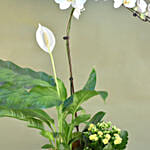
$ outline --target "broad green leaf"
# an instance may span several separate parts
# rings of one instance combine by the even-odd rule
[[[67,91],[64,84],[61,80],[58,80],[58,83],[60,95],[61,100],[63,100],[64,101],[67,97]]]
[[[88,128],[89,124],[93,123],[93,124],[97,125],[96,124],[101,121],[106,113],[101,111],[99,112],[97,112],[90,120],[87,125],[84,129],[83,132]]]
[[[100,95],[103,99],[105,98],[106,100],[106,95],[104,98],[103,94],[104,96],[104,92],[103,91],[87,90],[83,90],[79,91],[75,93],[74,92],[73,99],[72,101],[72,96],[65,101],[64,103],[63,110],[66,111],[64,110],[71,111],[69,112],[75,113],[77,110],[81,105],[83,103],[89,99],[97,95]],[[70,103],[69,101],[70,98]],[[106,91],[105,93],[107,93]]]
[[[52,124],[54,124],[54,120],[44,111],[40,109],[30,109],[26,110],[22,110],[22,112],[23,112],[29,115],[29,116],[37,118],[41,120],[46,123],[50,128],[52,122]]]
[[[2,106],[13,109],[32,109],[49,108],[55,106],[57,106],[61,104],[61,100],[59,100],[57,92],[55,88],[53,87],[42,87],[38,86],[33,88],[29,91],[28,91],[25,89],[9,89],[1,87],[0,88],[0,106]]]
[[[35,116],[30,116],[29,114],[22,110],[15,110],[2,107],[0,107],[0,117],[9,117],[14,118],[20,120],[22,120],[28,122],[28,127],[35,128],[42,130],[44,129],[43,122],[40,120],[33,117]]]
[[[84,90],[94,90],[96,85],[96,72],[94,68],[92,71],[93,72],[91,72],[87,82],[83,89]]]
[[[22,68],[13,63],[9,61],[6,61],[0,60],[0,83],[2,84],[8,82],[10,82],[14,84],[13,86],[18,87],[18,88],[21,87],[28,88],[39,85],[42,86],[48,86],[50,85],[55,86],[55,83],[53,77],[46,74],[47,73],[41,72],[36,72],[28,68]]]
[[[54,121],[45,111],[38,109],[32,110],[34,109],[30,109],[16,110],[10,109],[2,107],[0,107],[0,117],[10,117],[15,118],[21,120],[28,121],[29,118],[36,118],[44,122],[45,122],[49,127],[51,123],[54,123]]]
[[[42,130],[40,133],[42,136],[48,139],[53,139],[54,137],[52,132],[46,130]]]
[[[54,123],[54,120],[44,111],[40,109],[30,110],[29,112],[30,112],[31,115],[33,114],[34,116],[38,118],[41,118],[42,120],[46,120],[48,121]],[[32,113],[32,114],[31,113]]]
[[[89,114],[82,114],[84,115],[80,115],[76,117],[73,121],[74,126],[78,126],[80,123],[84,123],[86,121],[90,119],[91,115]]]
[[[65,142],[67,142],[68,134],[70,125],[69,127],[69,125],[66,120],[63,120],[62,124],[63,122],[63,130],[62,133],[63,131],[62,135],[64,135],[62,137]]]
[[[40,148],[45,149],[54,148],[52,149],[56,148],[52,145],[50,144],[46,144],[44,145]]]
[[[101,111],[99,112],[98,112],[93,116],[89,122],[90,123],[96,124],[101,121],[106,113]]]
[[[27,126],[31,128],[35,128],[40,130],[44,130],[43,122],[37,119],[33,118],[32,118],[28,120],[28,125]]]
[[[64,101],[63,107],[63,111],[65,111],[73,102],[73,95],[71,96]]]

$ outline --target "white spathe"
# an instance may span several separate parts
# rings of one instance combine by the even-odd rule
[[[114,0],[114,8],[119,8],[122,4],[126,7],[129,8],[133,8],[134,6],[135,8],[136,0]]]
[[[143,0],[137,0],[137,11],[141,13],[144,13],[145,12],[147,7],[147,3]]]
[[[59,8],[63,10],[69,8],[71,5],[74,9],[75,8],[73,15],[76,19],[79,19],[79,17],[81,13],[81,11],[85,10],[84,9],[84,5],[86,2],[86,0],[55,0],[55,2],[59,4]]]
[[[52,31],[49,29],[39,24],[39,26],[36,32],[36,40],[40,48],[44,50],[45,52],[50,53],[52,52],[55,46],[56,40],[55,42],[55,37]]]

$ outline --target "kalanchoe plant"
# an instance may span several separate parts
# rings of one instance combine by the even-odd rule
[[[82,141],[83,146],[84,150],[122,150],[126,148],[126,146],[128,139],[128,135],[127,131],[122,131],[118,128],[115,126],[113,126],[111,122],[106,122],[102,121],[95,124],[91,123],[83,132],[83,137],[81,141]]]

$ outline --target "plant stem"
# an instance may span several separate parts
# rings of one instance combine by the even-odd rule
[[[52,65],[53,70],[54,78],[56,85],[57,92],[59,97],[60,97],[60,93],[58,84],[56,72],[55,65],[52,53],[51,52],[49,53]]]
[[[59,98],[60,98],[60,94],[58,82],[56,72],[55,65],[52,53],[50,51],[49,53],[52,65],[54,75],[54,79],[56,84],[56,87]],[[57,106],[58,118],[58,122],[59,132],[62,133],[62,108],[61,104],[58,108]],[[60,137],[60,142],[62,140]]]
[[[70,91],[71,95],[73,95],[75,91],[74,88],[73,76],[72,69],[71,55],[70,50],[70,35],[71,25],[73,14],[73,13],[75,9],[73,8],[71,12],[67,26],[66,35],[66,36],[62,38],[65,40],[66,40],[66,44],[67,54],[69,66],[70,76],[69,81],[70,79]],[[77,133],[79,131],[79,127],[77,126],[76,125]],[[75,113],[75,117],[77,117],[77,113]]]
[[[141,20],[145,22],[149,22],[150,24],[150,17],[145,15],[145,18],[141,19],[143,18],[140,17],[141,13],[137,11],[132,8],[128,8],[123,5],[122,6],[131,12],[132,12],[134,17],[137,17]]]

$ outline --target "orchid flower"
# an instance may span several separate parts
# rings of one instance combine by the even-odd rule
[[[144,13],[145,12],[147,7],[147,3],[143,0],[137,0],[137,11],[141,13]]]
[[[55,0],[55,2],[59,4],[60,9],[64,10],[65,9],[69,8],[71,5],[74,9],[75,7],[74,13],[73,14],[76,19],[79,19],[79,17],[81,13],[84,9],[84,5],[86,1],[87,0]]]
[[[50,53],[52,52],[55,46],[55,38],[53,32],[47,28],[39,24],[39,26],[36,32],[36,40],[40,48],[44,50],[45,52]]]
[[[147,16],[150,17],[150,4],[148,4],[148,9]]]
[[[122,4],[126,7],[129,8],[133,8],[134,6],[135,8],[136,0],[114,0],[114,8],[119,8]]]

